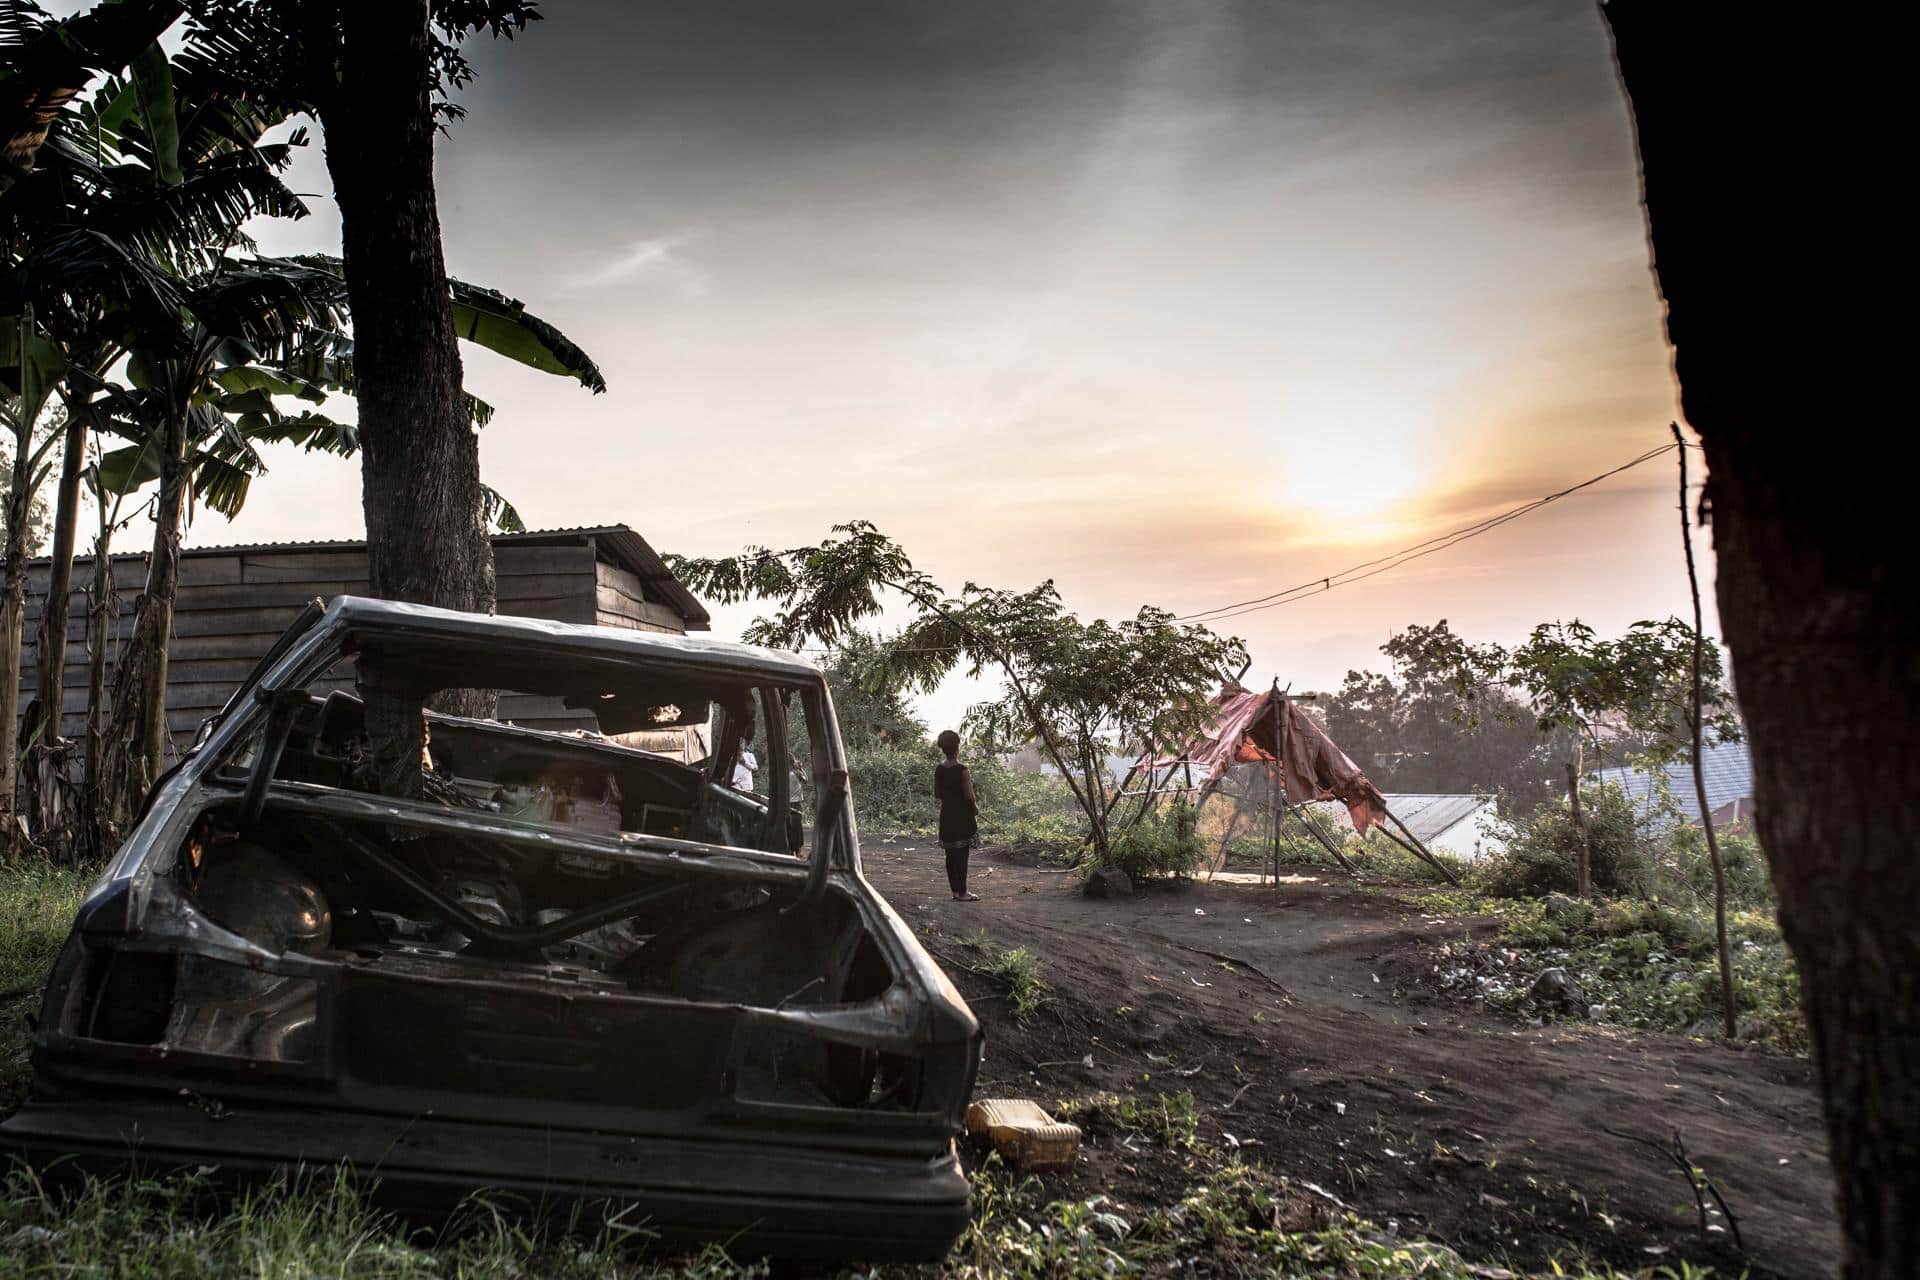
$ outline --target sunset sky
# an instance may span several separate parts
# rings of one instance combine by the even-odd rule
[[[1676,398],[1643,236],[1628,122],[1600,17],[1588,0],[1372,3],[1243,2],[625,3],[556,0],[520,40],[470,46],[479,73],[438,161],[450,269],[521,298],[598,358],[611,388],[603,397],[468,349],[469,386],[500,411],[482,437],[483,472],[537,527],[628,522],[661,549],[699,554],[818,540],[832,523],[865,517],[896,537],[940,580],[1024,587],[1050,575],[1082,616],[1127,614],[1147,602],[1185,613],[1264,593],[1380,555],[1607,469],[1665,441]],[[1253,646],[1255,678],[1328,688],[1402,625],[1445,617],[1471,638],[1515,641],[1536,621],[1579,616],[1606,631],[1686,607],[1670,455],[1462,547],[1350,588],[1232,621]],[[197,519],[194,544],[361,536],[357,470],[334,459],[279,455],[240,520]],[[319,146],[294,173],[316,215],[258,229],[268,252],[339,247]],[[949,688],[928,704],[934,719],[956,717],[968,691]],[[715,631],[731,635],[750,611],[722,610]]]

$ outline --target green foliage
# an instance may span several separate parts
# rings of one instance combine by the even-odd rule
[[[864,831],[931,835],[937,827],[938,808],[931,791],[935,755],[929,746],[913,752],[885,746],[849,747],[847,753],[850,787],[860,827]]]
[[[1563,728],[1590,736],[1604,715],[1617,714],[1630,731],[1641,736],[1640,754],[1656,764],[1690,758],[1692,665],[1696,645],[1694,629],[1678,618],[1637,622],[1616,640],[1602,640],[1583,622],[1538,625],[1527,643],[1506,655],[1505,684],[1529,696],[1542,732]],[[1722,665],[1718,646],[1701,645],[1702,729],[1718,740],[1738,740],[1741,731],[1730,693],[1721,686]],[[1465,676],[1478,682],[1482,674],[1478,669]]]
[[[1018,1021],[1024,1022],[1046,1002],[1050,990],[1042,978],[1043,966],[1036,956],[1024,947],[1001,950],[986,944],[988,958],[985,964],[977,967],[974,971],[994,980],[1007,990],[1010,1011]]]
[[[1576,863],[1581,839],[1568,805],[1544,805],[1526,818],[1497,820],[1492,830],[1505,845],[1505,851],[1478,859],[1469,870],[1474,883],[1483,891],[1502,897],[1538,897],[1552,892],[1573,893],[1576,888]],[[1583,808],[1592,842],[1591,875],[1597,892],[1624,892],[1644,888],[1646,873],[1658,857],[1662,841],[1636,811],[1632,802],[1616,785],[1582,787]]]
[[[1712,871],[1703,831],[1698,827],[1683,824],[1670,830],[1655,870],[1654,887],[1660,894],[1689,896],[1701,901],[1710,901],[1713,889]],[[1756,839],[1748,834],[1721,830],[1716,832],[1729,903],[1770,911],[1777,902],[1764,853]]]
[[[871,681],[897,688],[931,689],[955,669],[977,676],[992,668],[1004,678],[1003,696],[968,713],[971,736],[1005,748],[1037,740],[1062,774],[1085,815],[1097,850],[1106,846],[1103,770],[1111,744],[1180,742],[1205,718],[1216,683],[1245,661],[1244,645],[1149,606],[1119,623],[1083,622],[1066,610],[1052,581],[1018,593],[968,583],[956,594],[947,594],[870,522],[838,524],[820,545],[777,551],[752,546],[733,558],[708,559],[668,556],[669,563],[688,586],[725,604],[749,600],[770,601],[775,610],[746,629],[750,642],[795,649],[812,640],[838,647],[853,644],[862,622],[881,614],[885,593],[902,598],[913,612],[905,627],[885,645],[884,675],[868,674]]]
[[[1041,1179],[1014,1175],[994,1156],[974,1176],[974,1214],[971,1224],[944,1264],[916,1271],[890,1270],[887,1274],[941,1275],[969,1280],[1105,1280],[1115,1276],[1175,1274],[1262,1277],[1311,1277],[1315,1280],[1466,1280],[1495,1273],[1487,1267],[1471,1265],[1445,1245],[1390,1233],[1353,1214],[1335,1212],[1322,1200],[1259,1165],[1228,1159],[1200,1147],[1189,1158],[1188,1186],[1165,1208],[1125,1208],[1104,1194],[1080,1199],[1050,1199]],[[1566,1280],[1627,1280],[1628,1274],[1569,1261],[1542,1273]],[[1649,1280],[1708,1280],[1712,1270],[1682,1262],[1633,1274]]]
[[[1525,811],[1551,797],[1559,787],[1554,761],[1562,752],[1540,734],[1528,707],[1506,698],[1500,714],[1488,714],[1460,689],[1462,670],[1492,678],[1488,667],[1498,651],[1466,643],[1443,620],[1432,626],[1414,625],[1392,636],[1380,650],[1391,662],[1391,674],[1351,670],[1339,691],[1320,699],[1329,733],[1383,791],[1427,793],[1505,792]]]
[[[929,736],[928,726],[915,714],[887,663],[885,649],[868,634],[855,632],[835,648],[825,670],[842,739],[849,752],[887,746],[904,752],[923,748]]]
[[[1073,797],[1057,777],[1015,770],[991,758],[968,762],[981,810],[978,820],[982,840],[994,843],[1075,842],[1085,833],[1084,818]],[[922,743],[910,749],[873,745],[848,749],[849,775],[862,831],[932,836],[937,829],[938,807],[932,793],[933,770],[939,759],[936,749]]]
[[[42,554],[50,531],[50,512],[40,487],[35,485],[28,505],[23,546],[28,556]],[[0,437],[0,477],[11,475],[13,470],[13,446],[6,440]],[[5,545],[10,535],[4,524],[11,519],[11,504],[0,505],[0,545]],[[60,424],[50,424],[46,429],[50,436],[60,431]]]
[[[974,1216],[949,1258],[945,1273],[974,1280],[1108,1280],[1113,1276],[1140,1273],[1149,1260],[1133,1240],[1134,1224],[1114,1210],[1111,1200],[1103,1194],[1079,1201],[1045,1200],[1042,1185],[1037,1178],[1015,1178],[994,1155],[973,1179]]]
[[[1323,700],[1329,732],[1384,791],[1500,792],[1503,812],[1526,813],[1564,792],[1563,762],[1578,759],[1603,722],[1624,737],[1613,745],[1658,764],[1686,758],[1691,748],[1690,699],[1694,632],[1682,620],[1640,621],[1617,639],[1602,639],[1581,622],[1543,624],[1516,650],[1470,643],[1451,631],[1446,621],[1397,633],[1381,648],[1392,662],[1392,675],[1351,671],[1339,692]],[[1716,645],[1702,647],[1704,731],[1716,739],[1737,740],[1740,730]]]
[[[1206,862],[1209,851],[1197,832],[1197,821],[1194,807],[1181,801],[1158,808],[1134,825],[1112,835],[1104,857],[1098,859],[1098,864],[1118,868],[1136,883],[1153,879],[1189,877]]]
[[[1653,899],[1595,899],[1566,904],[1550,919],[1544,902],[1435,891],[1418,898],[1422,910],[1445,914],[1499,917],[1503,928],[1495,943],[1443,943],[1437,956],[1442,986],[1476,991],[1493,1008],[1521,1015],[1536,1013],[1528,997],[1534,975],[1549,967],[1564,968],[1575,978],[1604,1025],[1708,1035],[1718,1034],[1719,992],[1711,907],[1703,902]],[[1800,1004],[1800,984],[1792,956],[1769,912],[1734,911],[1729,919],[1739,1038],[1802,1054],[1808,1045]]]
[[[1086,833],[1085,817],[1071,792],[1055,774],[1014,769],[997,760],[986,760],[972,766],[975,792],[982,805],[979,821],[982,840],[1003,844],[1044,843],[1063,846],[1078,843]]]
[[[27,1017],[38,1007],[39,992],[68,933],[74,917],[91,881],[80,872],[31,856],[12,860],[0,859],[0,991],[7,995],[0,1003],[0,1112],[10,1109],[26,1086],[27,1059],[33,1031]]]
[[[344,1174],[312,1172],[221,1199],[203,1175],[89,1180],[73,1193],[55,1192],[17,1165],[0,1184],[0,1238],[7,1241],[8,1274],[59,1276],[88,1280],[180,1280],[326,1276],[341,1280],[420,1280],[472,1276],[517,1280],[756,1280],[771,1273],[766,1263],[737,1263],[719,1246],[681,1257],[662,1256],[643,1223],[583,1221],[539,1230],[485,1197],[470,1200],[439,1235],[429,1237],[372,1206],[363,1188]],[[1257,1165],[1223,1157],[1197,1138],[1196,1111],[1188,1094],[1143,1100],[1105,1096],[1062,1104],[1059,1111],[1095,1134],[1120,1133],[1178,1151],[1182,1163],[1164,1206],[1123,1207],[1106,1195],[1052,1199],[1043,1180],[1015,1175],[993,1155],[974,1173],[972,1221],[945,1261],[922,1267],[888,1267],[866,1275],[961,1280],[1091,1280],[1169,1274],[1312,1277],[1318,1280],[1468,1280],[1484,1273],[1441,1244],[1388,1233]],[[1683,1264],[1640,1274],[1651,1280],[1705,1280],[1709,1273]],[[1620,1279],[1573,1263],[1551,1273],[1572,1280]]]

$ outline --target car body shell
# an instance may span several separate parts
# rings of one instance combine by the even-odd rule
[[[696,994],[638,990],[582,966],[391,943],[311,952],[263,943],[256,928],[217,918],[191,880],[208,826],[245,813],[246,783],[231,762],[269,728],[275,702],[348,642],[489,647],[537,661],[795,688],[825,715],[814,736],[827,773],[846,767],[820,672],[799,657],[714,640],[461,613],[343,596],[303,619],[166,776],[83,904],[50,979],[37,1026],[30,1097],[0,1128],[0,1147],[52,1171],[211,1167],[238,1181],[297,1166],[348,1165],[375,1184],[382,1201],[413,1214],[443,1215],[476,1191],[512,1197],[533,1212],[576,1212],[583,1203],[679,1240],[725,1239],[742,1252],[882,1260],[937,1258],[966,1225],[969,1195],[953,1147],[980,1058],[980,1029],[958,992],[862,874],[852,806],[842,805],[809,860],[681,837],[541,828],[491,812],[451,809],[338,787],[272,781],[265,802],[278,830],[378,833],[404,851],[407,840],[528,850],[647,888],[763,898],[765,904],[724,917],[698,942],[722,961],[705,979],[780,969],[783,955],[856,954],[866,978],[832,977],[853,996],[772,1000],[701,987]],[[895,1080],[896,1099],[827,1102],[782,1093],[781,1063],[805,1060]],[[286,1023],[309,1049],[284,1053],[257,1031],[250,1052],[207,1052],[206,1028],[245,1015],[271,1026],[273,1000],[300,1011]],[[275,911],[308,890],[302,871],[246,881],[246,891]],[[216,979],[244,998],[186,1010],[200,1040],[174,1035],[189,995]]]

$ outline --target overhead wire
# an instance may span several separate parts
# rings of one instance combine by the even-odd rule
[[[1334,573],[1321,575],[1276,592],[1175,617],[1174,622],[1215,623],[1291,603],[1394,570],[1423,557],[1443,551],[1494,530],[1561,499],[1585,490],[1684,446],[1668,442],[1601,473],[1463,527],[1433,537],[1390,554],[1359,563]],[[946,652],[961,646],[939,646],[894,650],[899,653]],[[755,559],[797,554],[807,548],[752,553]],[[800,652],[831,653],[831,648],[806,648]],[[1701,449],[1699,444],[1686,441],[1684,447]]]
[[[1285,589],[1257,597],[1180,616],[1173,620],[1180,622],[1217,622],[1289,603],[1370,578],[1481,535],[1568,496],[1671,452],[1677,445],[1669,443],[1650,450],[1623,464],[1511,509],[1375,559],[1365,561],[1334,573],[1322,575]]]

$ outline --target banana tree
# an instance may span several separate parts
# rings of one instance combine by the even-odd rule
[[[137,348],[126,364],[129,387],[100,425],[129,438],[126,446],[102,454],[96,483],[103,494],[124,494],[154,484],[155,533],[147,583],[115,675],[111,719],[88,753],[97,759],[101,811],[110,823],[123,819],[162,765],[166,744],[166,647],[178,579],[178,551],[190,502],[196,500],[230,518],[245,501],[252,479],[266,469],[259,449],[268,444],[291,444],[347,456],[360,449],[358,430],[317,411],[333,395],[354,396],[359,386],[339,264],[330,258],[279,259],[258,257],[226,263],[183,286],[185,325],[175,341],[156,349]],[[535,368],[599,377],[590,360],[560,332],[498,293],[456,281],[453,306],[472,341]],[[491,489],[483,489],[481,518],[508,529],[520,526],[514,508]],[[492,408],[468,394],[467,411],[476,426],[491,420]],[[111,558],[104,546],[95,553],[96,574]],[[290,412],[280,407],[291,400],[302,406]]]
[[[52,564],[40,635],[38,696],[49,735],[28,749],[56,752],[81,475],[95,410],[89,403],[102,379],[140,341],[177,330],[183,301],[176,286],[179,276],[208,268],[247,241],[241,226],[255,215],[302,217],[307,209],[277,178],[302,137],[262,146],[262,134],[285,117],[283,111],[230,94],[202,62],[177,69],[153,38],[154,6],[110,2],[63,24],[46,23],[29,11],[12,32],[0,32],[0,115],[8,109],[7,85],[94,85],[84,99],[65,89],[43,103],[30,153],[0,180],[0,221],[10,249],[0,315],[13,316],[28,300],[38,305],[39,335],[65,355],[67,368],[60,390],[67,412],[53,522]],[[62,63],[56,46],[69,48],[80,61]],[[18,667],[10,665],[0,677],[16,686]],[[37,483],[39,473],[17,475]]]

